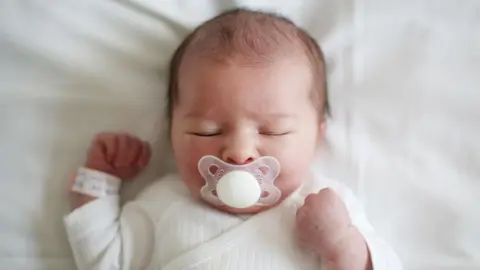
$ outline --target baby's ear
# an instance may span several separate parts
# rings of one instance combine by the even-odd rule
[[[322,121],[319,126],[318,135],[318,143],[322,143],[325,138],[326,134],[327,122],[326,120],[322,120]]]
[[[324,137],[326,133],[327,123],[327,121],[325,120],[323,120],[320,125],[320,132],[322,135]]]
[[[317,135],[317,139],[316,144],[317,142],[317,147],[320,147],[325,143],[326,135],[327,122],[326,120],[322,120],[318,126]]]

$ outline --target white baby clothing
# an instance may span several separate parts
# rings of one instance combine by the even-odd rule
[[[393,250],[377,235],[367,220],[359,203],[350,191],[340,183],[326,179],[315,179],[306,183],[302,187],[276,207],[249,217],[233,215],[219,211],[197,201],[191,197],[187,188],[175,174],[159,180],[149,187],[135,200],[128,203],[121,210],[118,196],[100,198],[77,209],[64,218],[66,228],[77,266],[81,270],[87,269],[110,270],[116,269],[131,270],[141,269],[170,270],[241,270],[249,269],[268,270],[321,270],[321,263],[317,257],[302,250],[298,245],[295,233],[295,215],[297,210],[303,203],[306,196],[311,193],[316,193],[323,188],[330,187],[343,199],[349,211],[352,221],[364,236],[371,254],[374,270],[402,270],[402,266]]]

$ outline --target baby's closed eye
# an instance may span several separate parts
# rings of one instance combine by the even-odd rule
[[[187,132],[187,134],[202,137],[210,137],[217,136],[222,134],[221,131],[203,131],[199,132]]]
[[[288,135],[294,132],[295,129],[293,123],[290,123],[290,121],[272,121],[267,123],[266,123],[258,128],[258,133],[262,135],[269,136],[281,136]]]
[[[294,131],[286,130],[261,130],[260,129],[259,134],[269,136],[282,136],[287,135],[292,133]]]
[[[210,121],[191,121],[186,127],[185,133],[189,135],[201,137],[211,137],[221,135],[223,132],[222,128],[217,123]]]

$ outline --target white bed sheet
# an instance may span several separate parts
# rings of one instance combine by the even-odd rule
[[[329,125],[328,150],[317,168],[330,176],[344,181],[358,193],[374,225],[399,253],[407,270],[480,270],[480,186],[480,2],[475,0],[449,1],[382,0],[226,1],[219,0],[163,1],[0,1],[0,172],[0,199],[0,268],[5,269],[75,269],[60,217],[69,210],[64,182],[83,160],[91,135],[104,130],[127,130],[155,142],[154,162],[139,181],[130,185],[126,195],[129,199],[149,180],[171,169],[168,148],[159,137],[163,127],[162,115],[166,64],[170,55],[183,36],[197,24],[224,9],[240,5],[282,12],[306,28],[320,41],[327,55],[333,117]]]

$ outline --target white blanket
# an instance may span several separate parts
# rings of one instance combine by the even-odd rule
[[[140,181],[129,186],[126,198],[131,198],[145,182],[169,170],[171,163],[165,141],[158,138],[163,128],[163,102],[166,63],[174,48],[190,29],[221,10],[239,5],[275,10],[288,16],[304,27],[318,39],[327,54],[333,117],[329,127],[328,154],[318,168],[331,178],[341,179],[357,192],[378,232],[397,250],[408,270],[471,270],[480,268],[480,197],[476,193],[480,188],[480,93],[480,2],[476,0],[445,0],[427,1],[405,0],[349,0],[259,1],[255,0],[111,1],[34,1],[0,1],[0,199],[0,269],[75,269],[61,219],[69,209],[65,184],[71,173],[83,160],[91,135],[104,130],[127,130],[155,142],[155,160]]]

